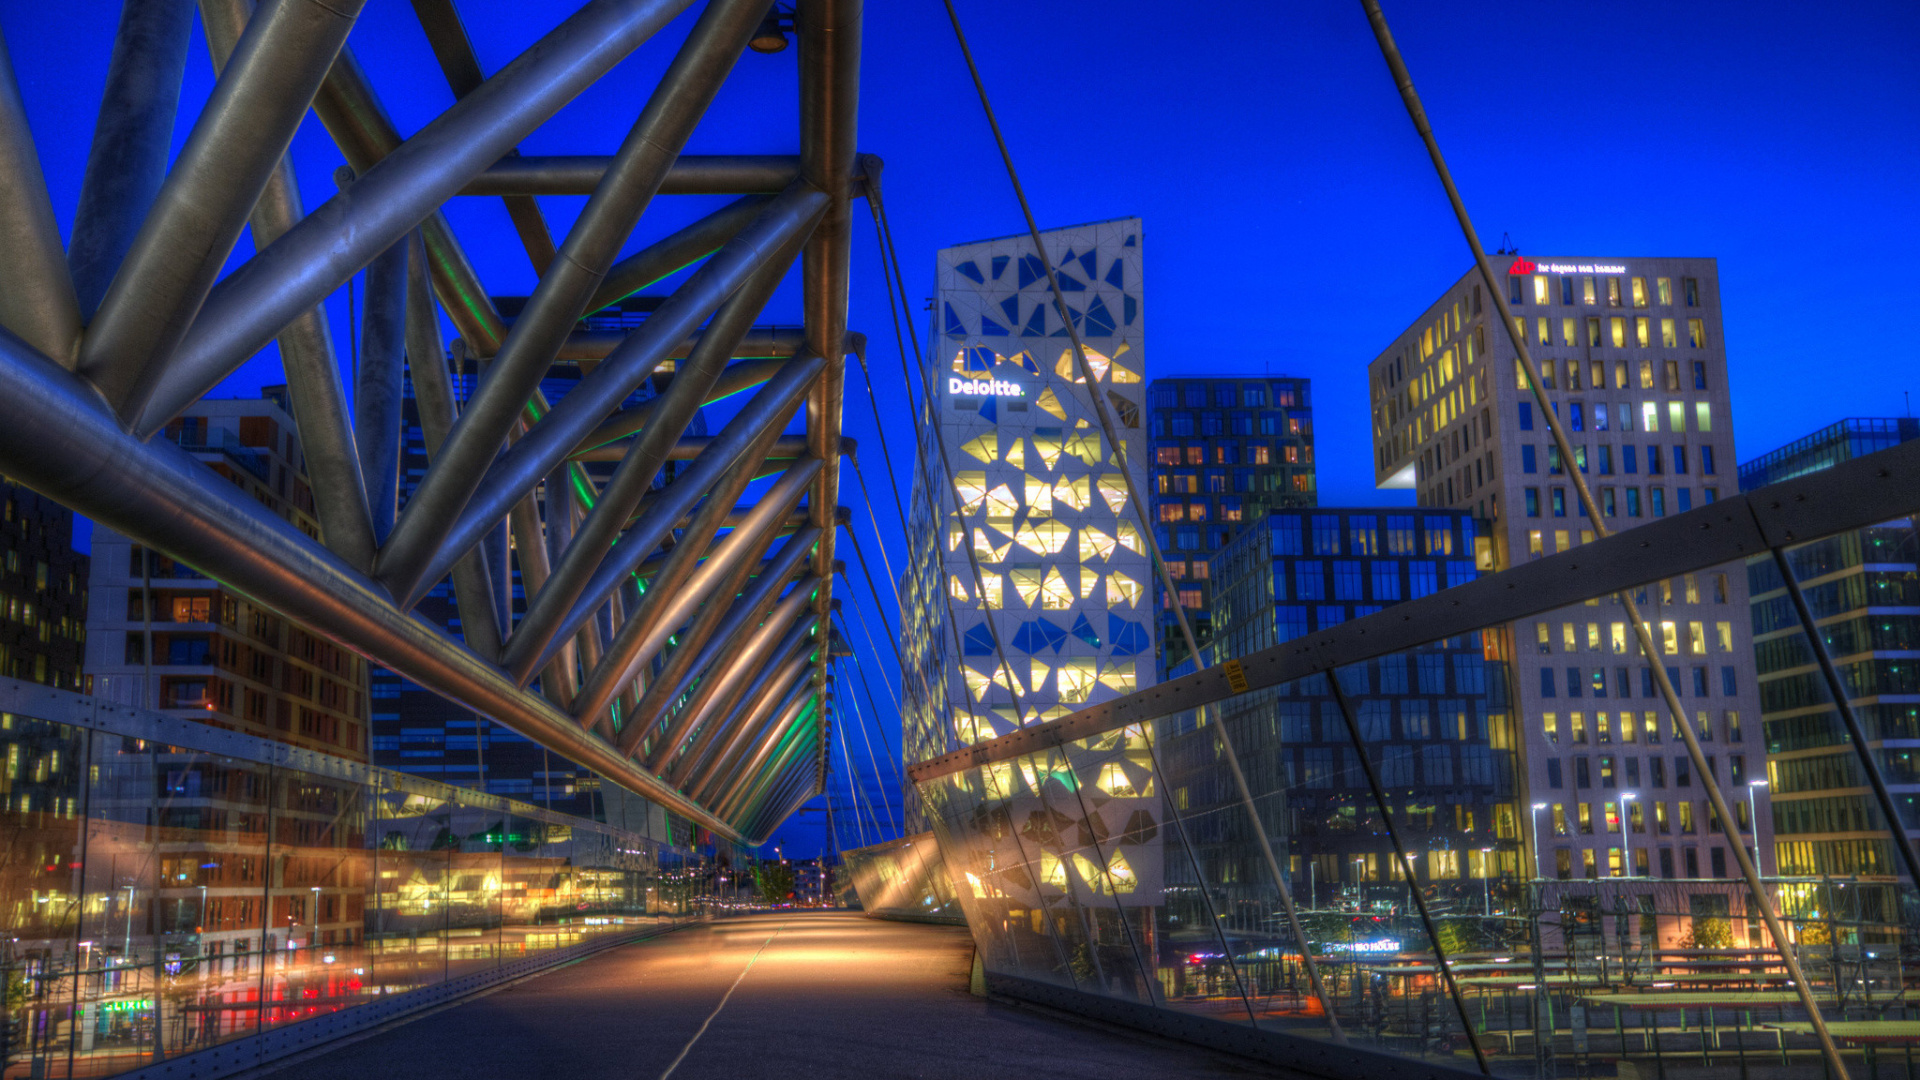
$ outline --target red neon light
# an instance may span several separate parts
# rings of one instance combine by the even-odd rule
[[[1516,258],[1509,268],[1509,275],[1521,275],[1533,273],[1537,267],[1533,261],[1522,258]]]

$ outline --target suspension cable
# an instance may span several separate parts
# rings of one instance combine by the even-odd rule
[[[882,797],[880,801],[887,811],[887,824],[896,836],[903,835],[894,818],[891,798],[884,798],[885,792],[879,767],[872,748],[872,740],[869,735],[863,714],[858,704],[857,695],[849,692],[847,698],[863,740],[870,764],[873,769],[876,785],[880,786]]]
[[[1146,506],[1134,484],[1125,444],[1118,437],[1104,387],[1087,362],[1084,345],[1066,302],[1055,267],[1046,252],[1039,229],[952,0],[942,0],[1031,237],[1036,257],[1045,271],[1056,310],[1069,338],[1080,379],[1086,383],[1097,417],[1119,465],[1122,482],[1154,568],[1177,619],[1178,627],[1197,672],[1208,665],[1197,644],[1183,604],[1178,602],[1178,592],[1163,556]],[[1293,902],[1290,886],[1282,875],[1264,822],[1260,817],[1225,722],[1214,725],[1225,757],[1257,838],[1260,849],[1299,944],[1310,984],[1323,1006],[1334,1040],[1345,1041]],[[1462,1017],[1483,1072],[1488,1068],[1463,1010]]]
[[[1500,318],[1526,373],[1530,389],[1563,461],[1574,462],[1566,431],[1546,395],[1540,373],[1514,317],[1433,133],[1405,63],[1395,43],[1377,0],[1361,0],[1366,16],[1410,118],[1427,151]],[[1843,1080],[1848,1074],[1811,989],[1802,973],[1779,916],[1743,843],[1730,845],[1753,900],[1762,915],[1822,1049],[1828,1067]],[[1718,820],[1730,828],[1735,820],[1663,665],[1653,661],[1648,667],[1683,740]],[[1630,593],[1616,593],[1644,653],[1651,660],[1658,656],[1651,628]],[[1609,536],[1609,530],[1583,474],[1570,467],[1566,470],[1597,537]]]

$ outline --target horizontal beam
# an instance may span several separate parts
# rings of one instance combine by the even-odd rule
[[[910,766],[907,773],[916,783],[1085,739],[1127,726],[1195,709],[1256,689],[1278,685],[1402,651],[1444,638],[1503,624],[1681,574],[1739,561],[1782,547],[1890,520],[1920,509],[1920,439],[1817,472],[1628,529],[1596,541],[1355,619],[1061,718]]]
[[[712,441],[713,436],[688,436],[681,439],[667,451],[667,461],[691,461]],[[777,440],[766,458],[770,462],[790,460],[802,456],[807,450],[806,436],[784,436]],[[622,442],[605,445],[574,456],[575,461],[618,461],[623,458],[627,444]],[[843,437],[840,442],[840,455],[853,455],[857,448],[856,440]]]
[[[783,190],[799,176],[799,157],[790,155],[681,155],[668,174],[659,192],[664,195],[774,194]],[[470,181],[458,194],[466,196],[553,195],[592,195],[612,158],[602,155],[508,157]],[[853,178],[856,183],[863,179],[857,174]]]

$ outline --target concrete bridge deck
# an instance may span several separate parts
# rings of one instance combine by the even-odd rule
[[[1011,1077],[1125,1080],[1172,1077],[1237,1078],[1288,1075],[1241,1059],[968,994],[972,944],[964,929],[877,921],[845,912],[795,912],[722,920],[614,949],[272,1070],[275,1080],[334,1080],[345,1075],[413,1080],[738,1080],[743,1077],[952,1078]]]

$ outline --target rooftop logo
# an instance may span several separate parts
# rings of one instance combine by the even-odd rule
[[[1533,261],[1522,258],[1516,258],[1509,268],[1509,275],[1522,275],[1534,273],[1537,267]]]
[[[997,379],[987,380],[977,380],[949,377],[949,394],[960,396],[1003,397],[1019,398],[1024,397],[1024,387],[1020,384],[1010,381]]]

